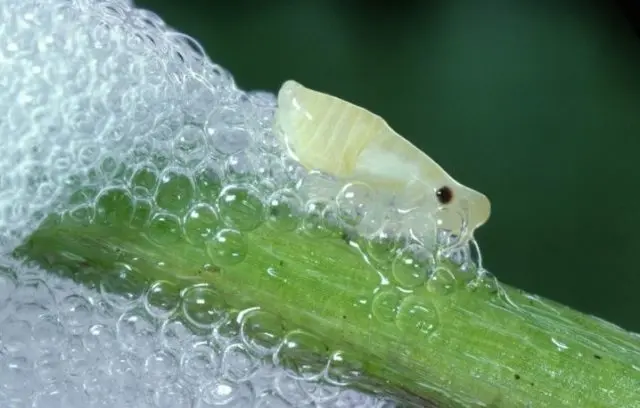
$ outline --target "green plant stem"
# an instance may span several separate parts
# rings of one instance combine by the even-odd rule
[[[204,246],[195,245],[184,238],[175,239],[170,245],[159,245],[146,238],[147,227],[78,222],[66,217],[45,224],[16,252],[49,267],[69,270],[89,266],[100,271],[111,271],[117,262],[129,263],[140,273],[140,285],[161,279],[177,283],[182,287],[195,282],[209,283],[220,293],[227,307],[238,310],[256,306],[279,317],[286,327],[315,335],[332,351],[341,351],[350,368],[361,373],[364,380],[357,382],[400,395],[417,406],[455,407],[478,406],[505,407],[640,407],[640,342],[637,336],[609,323],[547,300],[540,299],[486,277],[472,282],[464,277],[470,275],[448,261],[439,261],[439,270],[429,282],[402,289],[395,278],[402,272],[388,262],[373,266],[365,261],[357,246],[334,234],[319,238],[295,231],[276,231],[266,224],[246,234],[247,249],[241,262],[215,264]],[[103,277],[73,272],[79,280]]]

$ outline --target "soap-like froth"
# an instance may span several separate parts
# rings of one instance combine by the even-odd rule
[[[346,408],[355,407],[390,408],[392,403],[343,388],[305,380],[260,358],[260,351],[268,353],[268,344],[248,340],[244,332],[273,318],[261,312],[249,314],[239,326],[221,316],[223,323],[199,319],[188,311],[196,299],[208,299],[202,288],[193,287],[180,299],[163,296],[172,291],[165,282],[155,282],[148,291],[120,295],[108,294],[105,290],[94,291],[13,260],[3,259],[0,263],[0,325],[0,406],[8,408],[32,408],[143,407],[180,408],[246,407]],[[216,336],[196,334],[185,326],[194,319],[203,327],[216,324]],[[286,359],[286,351],[279,351],[280,358]]]
[[[139,206],[146,203],[167,216],[154,218],[149,227],[165,228],[177,215],[192,210],[234,226],[216,231],[241,247],[242,231],[252,229],[251,219],[231,219],[222,203],[218,212],[207,211],[215,203],[196,196],[198,183],[220,178],[228,186],[249,186],[242,191],[274,191],[266,205],[287,207],[299,197],[286,189],[300,184],[301,168],[286,158],[269,131],[276,99],[270,93],[237,90],[230,73],[210,61],[196,41],[167,27],[159,17],[123,1],[73,0],[0,0],[0,103],[3,115],[0,124],[0,247],[3,253],[0,271],[0,407],[210,407],[217,406],[322,407],[381,406],[386,402],[345,389],[298,378],[287,371],[257,357],[268,344],[252,344],[239,328],[225,328],[225,315],[201,315],[189,308],[195,300],[216,300],[202,288],[190,288],[180,300],[167,297],[169,282],[154,282],[149,288],[111,289],[108,280],[92,290],[15,261],[6,255],[40,224],[47,214],[65,211],[81,218],[86,210],[99,209],[101,200],[137,197]],[[184,320],[194,327],[215,328],[215,336],[199,337],[180,322]],[[224,262],[238,262],[236,254],[214,246],[210,250]],[[200,232],[185,228],[197,240]]]
[[[29,1],[2,0],[0,4],[2,43],[0,50],[0,102],[4,118],[0,123],[0,142],[3,147],[3,156],[0,162],[0,230],[6,249],[38,225],[44,215],[66,203],[66,199],[73,189],[87,180],[87,172],[108,157],[114,157],[113,166],[95,175],[100,186],[107,186],[114,175],[118,162],[143,163],[157,157],[177,166],[190,167],[218,154],[243,151],[265,125],[260,121],[274,105],[268,98],[263,105],[251,103],[253,99],[265,100],[263,94],[249,95],[237,90],[230,75],[207,59],[199,45],[188,36],[172,31],[153,13],[133,8],[124,1],[59,0]]]

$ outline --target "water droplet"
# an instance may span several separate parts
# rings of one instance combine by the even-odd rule
[[[111,350],[117,343],[116,335],[112,328],[112,327],[102,324],[95,324],[90,326],[88,331],[89,335],[86,337],[84,342],[86,350],[90,353],[97,355]]]
[[[230,266],[238,264],[244,260],[248,251],[248,243],[244,235],[239,231],[232,229],[222,229],[209,241],[207,243],[207,252],[214,263],[224,266]]]
[[[119,225],[130,222],[133,212],[133,198],[129,192],[123,188],[116,187],[103,190],[96,198],[95,207],[95,218],[96,222],[108,225]]]
[[[134,203],[134,208],[130,226],[133,228],[139,229],[145,226],[149,222],[151,215],[153,207],[152,202],[147,200],[141,199],[136,199]]]
[[[291,403],[295,403],[299,405],[307,404],[311,402],[311,398],[300,385],[300,380],[295,379],[283,372],[281,372],[276,377],[274,381],[274,388],[279,395]]]
[[[188,329],[182,321],[178,319],[172,318],[163,322],[160,330],[161,340],[164,347],[174,350],[183,350],[183,343],[193,336],[192,332]]]
[[[330,206],[327,202],[319,200],[311,200],[305,204],[305,212],[302,224],[302,228],[306,235],[317,238],[324,238],[330,235],[329,225],[326,216],[326,212],[329,211]]]
[[[277,349],[284,336],[284,330],[282,321],[273,314],[257,309],[253,309],[243,314],[241,322],[240,329],[241,337],[247,346],[257,355],[264,356],[271,354]]]
[[[79,186],[70,196],[68,202],[71,206],[86,204],[94,200],[94,198],[99,194],[99,189],[94,186]],[[76,185],[80,185],[84,182],[81,180],[77,180],[73,182],[74,188]]]
[[[300,385],[316,404],[329,404],[333,402],[339,395],[342,388],[337,386],[326,383],[318,381],[300,381]]]
[[[89,205],[77,205],[65,212],[63,216],[68,216],[70,219],[79,223],[82,225],[88,225],[94,220],[95,216],[95,212],[93,207]]]
[[[163,171],[160,177],[160,181],[155,195],[155,199],[158,206],[174,214],[183,214],[189,207],[193,199],[195,187],[188,175],[179,170],[173,169],[168,169]]]
[[[286,335],[273,357],[274,364],[284,367],[293,378],[304,380],[312,380],[320,378],[324,372],[329,356],[326,346],[319,338],[310,334],[298,330],[290,332]]]
[[[367,205],[373,203],[375,198],[373,189],[365,183],[357,182],[352,182],[345,185],[336,196],[336,200],[338,215],[341,221],[349,225],[354,226],[358,225],[364,218],[367,213]]]
[[[358,361],[358,357],[349,353],[342,351],[337,351],[330,357],[325,377],[326,380],[335,385],[344,386],[351,384],[363,377],[364,369],[362,362]]]
[[[388,232],[383,230],[380,230],[372,236],[365,240],[364,249],[368,257],[379,266],[386,267],[392,266],[392,261],[395,259],[398,246],[397,238]]]
[[[224,379],[218,379],[203,386],[202,393],[202,401],[206,404],[206,408],[216,406],[220,406],[238,408],[243,408],[252,406],[255,398],[255,393],[250,383],[237,383]]]
[[[500,288],[500,283],[494,275],[490,272],[484,269],[483,269],[478,272],[477,277],[470,282],[467,286],[470,289],[474,290],[481,291],[488,294],[494,294],[498,292]]]
[[[206,122],[205,128],[210,138],[212,146],[220,153],[224,155],[228,155],[239,152],[247,148],[250,144],[253,138],[247,128],[247,122],[244,114],[231,107],[223,106],[215,109],[211,112]]]
[[[257,180],[255,181],[260,185],[265,187],[270,186],[271,188],[266,188],[270,191],[273,192],[280,188],[284,187],[283,172],[282,163],[279,155],[276,155],[265,152],[253,157]]]
[[[49,305],[45,306],[39,304],[35,302],[22,301],[14,302],[14,307],[15,315],[20,316],[21,319],[31,322],[41,317],[50,313],[48,309]],[[3,339],[4,347],[8,349],[12,347],[16,347],[16,350],[29,350],[35,340],[31,338],[21,339],[19,337],[25,337],[21,334],[25,332],[18,332],[16,333],[18,344],[15,343],[13,339],[13,334],[9,334],[6,330]],[[4,321],[3,325],[7,324],[7,328],[9,325]],[[10,342],[11,346],[8,345]],[[10,341],[6,339],[11,339]]]
[[[182,355],[180,363],[183,372],[187,379],[194,383],[200,383],[205,379],[215,380],[217,378],[219,366],[218,359],[218,351],[205,342],[198,342],[191,347]]]
[[[158,408],[188,407],[192,405],[191,391],[178,382],[173,382],[156,389],[154,395],[154,400]]]
[[[196,171],[194,175],[195,184],[197,189],[197,195],[200,200],[206,202],[212,202],[216,200],[219,195],[220,190],[223,183],[222,181],[221,172],[214,163],[207,163],[207,165]]]
[[[97,161],[100,156],[101,150],[101,146],[84,145],[78,149],[77,159],[79,163],[86,168],[93,168]]]
[[[442,295],[446,295],[450,294],[454,292],[457,284],[455,275],[450,269],[444,266],[438,266],[433,273],[429,278],[427,282],[427,287],[431,292],[436,293]]]
[[[23,280],[22,284],[18,286],[17,290],[12,296],[14,300],[19,300],[37,304],[41,306],[48,307],[44,305],[52,305],[56,302],[54,294],[47,284],[47,282],[41,279],[36,278],[32,279]]]
[[[114,267],[113,273],[104,273],[100,282],[100,292],[104,300],[110,305],[121,310],[129,308],[138,301],[144,292],[146,285],[146,278],[130,265],[122,263],[117,263]]]
[[[207,143],[203,129],[193,125],[187,125],[182,128],[173,142],[173,152],[175,156],[185,168],[191,168],[202,161],[206,156],[208,152]]]
[[[162,213],[158,213],[152,217],[149,223],[147,235],[150,240],[160,246],[168,247],[179,242],[182,237],[182,232],[180,220],[178,217],[170,214]]]
[[[113,320],[118,317],[121,310],[113,305],[107,300],[105,298],[104,293],[99,293],[102,295],[100,298],[93,300],[96,305],[96,312],[99,319]]]
[[[336,204],[332,203],[323,209],[322,216],[324,224],[331,233],[331,227],[340,226],[340,220],[338,216],[338,212]]]
[[[155,385],[155,383],[163,381],[173,381],[177,375],[177,370],[179,366],[178,362],[174,354],[166,350],[156,350],[147,357],[144,362],[144,368],[145,374],[149,376],[152,383],[151,385]]]
[[[234,340],[240,333],[240,326],[237,320],[237,314],[233,313],[218,327],[214,330],[217,336],[226,341]]]
[[[189,211],[185,218],[184,228],[186,236],[190,242],[199,245],[203,245],[209,240],[213,239],[221,223],[217,214],[214,208],[207,204],[198,204]]]
[[[378,293],[374,298],[372,302],[372,313],[378,320],[384,323],[392,323],[395,321],[402,298],[400,294],[392,290],[385,290]]]
[[[225,304],[220,294],[211,288],[205,285],[195,285],[186,289],[182,296],[182,311],[187,321],[191,324],[200,329],[213,329],[215,325],[221,323],[225,317]]]
[[[131,183],[132,189],[135,195],[141,197],[149,197],[158,184],[158,174],[159,172],[155,166],[151,165],[144,165],[137,168],[132,175],[130,183]]]
[[[222,371],[225,377],[236,382],[241,382],[249,380],[257,371],[260,366],[260,360],[252,356],[243,344],[230,344],[224,351],[222,359]]]
[[[156,333],[157,329],[155,320],[142,309],[135,308],[124,312],[117,321],[116,328],[117,337],[120,344],[129,350],[138,353],[153,350],[149,348],[152,343]]]
[[[93,308],[90,302],[85,298],[80,295],[69,295],[61,300],[59,307],[60,315],[61,320],[69,332],[73,334],[79,334],[86,330],[93,319]]]
[[[255,181],[257,171],[256,166],[257,158],[253,157],[253,155],[245,151],[243,152],[235,153],[227,158],[224,163],[224,171],[227,180],[230,180],[236,182],[251,182]]]
[[[263,221],[264,211],[263,204],[256,189],[247,185],[231,185],[223,188],[218,198],[217,204],[221,217],[227,226],[234,228],[240,231],[251,231],[259,227]]]
[[[293,231],[298,227],[301,216],[303,212],[303,203],[299,196],[292,190],[285,189],[277,191],[270,196],[267,203],[267,215],[268,225],[272,228],[279,231]]]
[[[445,252],[449,251],[451,248],[456,247],[460,240],[460,238],[466,231],[467,216],[459,211],[459,210],[448,207],[442,207],[436,212],[435,216],[436,224],[438,229],[443,229],[448,231],[455,232],[456,236],[454,237],[450,235],[448,242],[444,243],[444,247],[441,251]]]
[[[399,285],[409,289],[417,287],[425,282],[431,270],[433,262],[433,258],[421,245],[411,244],[399,252],[394,261],[392,267],[393,276]]]
[[[180,301],[180,289],[176,284],[166,281],[156,281],[147,290],[143,299],[144,306],[150,315],[161,319],[165,319],[172,315],[176,310]]]
[[[112,157],[106,157],[102,162],[99,168],[100,172],[107,178],[115,178],[124,171],[124,166],[123,162]]]
[[[428,336],[432,335],[439,327],[439,317],[436,309],[432,302],[414,295],[409,295],[400,303],[396,322],[399,328],[407,333],[413,333]]]

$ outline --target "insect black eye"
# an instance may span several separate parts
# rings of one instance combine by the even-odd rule
[[[453,199],[453,192],[450,187],[444,186],[443,186],[436,191],[436,196],[440,204],[446,204],[450,203]]]

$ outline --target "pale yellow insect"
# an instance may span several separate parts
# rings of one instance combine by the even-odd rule
[[[308,170],[319,170],[341,180],[360,181],[381,191],[397,196],[396,204],[400,207],[438,214],[438,227],[450,231],[466,240],[472,237],[474,231],[488,220],[490,213],[490,202],[486,196],[457,182],[432,159],[396,132],[379,116],[351,103],[330,95],[309,89],[291,79],[284,83],[279,91],[275,122],[281,137],[292,157]]]

